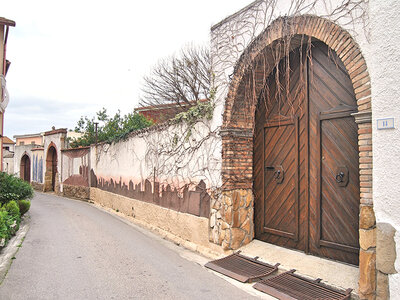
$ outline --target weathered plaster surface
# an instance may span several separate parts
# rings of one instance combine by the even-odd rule
[[[395,0],[384,1],[376,0],[370,0],[371,54],[370,65],[373,119],[373,165],[374,207],[377,223],[390,223],[396,230],[395,238],[397,257],[395,266],[398,273],[400,269],[400,237],[399,233],[400,227],[400,186],[399,182],[400,174],[400,166],[399,162],[400,152],[400,107],[399,103],[400,95],[400,61],[399,54],[400,36],[398,30],[400,23],[399,13],[400,9],[400,2]],[[383,130],[377,130],[377,118],[395,117],[395,129]],[[400,287],[400,279],[399,274],[389,275],[390,289],[391,295],[399,295]]]
[[[159,130],[152,130],[132,136],[126,140],[111,144],[92,145],[90,154],[91,168],[98,179],[102,178],[107,181],[120,182],[128,187],[130,180],[134,185],[141,184],[144,189],[145,180],[160,183],[161,187],[169,185],[173,188],[182,189],[187,183],[192,191],[202,180],[206,185],[207,190],[220,186],[220,162],[218,158],[220,154],[220,141],[214,134],[210,134],[209,122],[205,121],[197,124],[192,130],[192,134],[187,138],[186,125],[171,125]]]

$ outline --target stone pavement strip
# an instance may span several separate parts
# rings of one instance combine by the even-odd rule
[[[0,299],[231,299],[272,298],[254,290],[249,284],[244,285],[207,270],[203,265],[207,259],[165,240],[137,226],[122,220],[99,209],[88,203],[47,194],[35,193],[30,212],[30,228],[0,288]],[[23,230],[19,234],[23,237]]]

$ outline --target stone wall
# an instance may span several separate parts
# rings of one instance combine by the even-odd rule
[[[44,184],[35,182],[31,182],[32,187],[36,190],[39,191],[43,191],[44,187]]]
[[[79,199],[86,200],[90,199],[90,189],[91,188],[82,186],[68,185],[64,184],[63,186],[63,190],[62,194],[67,197],[75,198]]]

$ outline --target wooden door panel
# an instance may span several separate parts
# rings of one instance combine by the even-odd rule
[[[350,80],[341,62],[337,60],[334,51],[329,52],[326,46],[317,43],[312,52],[313,63],[309,65],[309,105],[310,165],[309,169],[310,179],[310,224],[309,247],[312,254],[330,258],[358,265],[358,254],[359,250],[358,237],[359,191],[358,140],[357,126],[351,113],[356,111],[356,102]],[[346,174],[348,183],[344,186],[336,181],[336,177],[343,170],[347,170]]]
[[[321,182],[320,207],[320,229],[320,240],[338,244],[336,248],[350,249],[347,247],[353,247],[357,253],[358,241],[353,237],[358,237],[358,213],[359,201],[357,195],[359,183],[358,170],[351,158],[357,157],[357,145],[353,142],[357,140],[356,132],[352,133],[356,135],[350,143],[341,135],[337,128],[346,124],[343,117],[336,119],[320,120],[321,166],[321,173],[320,178]],[[346,186],[340,186],[336,180],[336,176],[338,176],[338,167],[345,166],[349,173],[344,176],[350,177]]]
[[[318,104],[322,109],[321,111],[325,111],[332,107],[335,107],[338,100],[345,105],[353,106],[355,101],[354,93],[352,83],[347,73],[343,64],[332,49],[331,51],[326,45],[320,43],[315,43],[311,53],[312,64],[316,68],[312,68],[312,72],[309,72],[309,80],[311,85],[321,87],[315,91],[319,94],[320,100]]]
[[[265,126],[264,130],[265,140],[271,140],[270,136],[274,135],[275,144],[265,144],[265,159],[264,178],[265,182],[264,191],[264,209],[265,213],[264,220],[264,232],[289,238],[298,241],[298,235],[299,204],[298,193],[298,133],[297,118],[293,121],[284,125],[278,123],[274,125]]]
[[[306,69],[300,63],[300,53],[298,49],[290,54],[290,70],[289,93],[277,94],[275,73],[267,78],[266,91],[260,97],[256,113],[256,124],[254,142],[254,179],[255,209],[255,233],[257,238],[267,242],[286,247],[305,250],[305,230],[299,229],[307,227],[307,220],[304,216],[307,209],[305,188],[298,183],[307,179],[305,172],[307,147],[305,143],[307,130],[306,121],[307,117],[305,103],[306,92],[304,82]],[[283,182],[278,184],[273,178],[273,171],[266,170],[266,166],[281,166],[285,173]],[[285,91],[287,82],[283,77],[286,65],[283,60],[279,65],[280,83],[279,91]]]

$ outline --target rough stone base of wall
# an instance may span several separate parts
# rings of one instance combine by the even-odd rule
[[[44,178],[44,182],[43,191],[45,192],[52,191],[52,176],[51,172],[47,171],[46,170]]]
[[[43,191],[44,185],[42,183],[32,182],[31,183],[31,184],[34,190],[41,191]]]
[[[209,247],[208,235],[209,221],[207,218],[194,216],[186,213],[182,213],[153,204],[137,200],[116,194],[104,191],[97,188],[90,188],[90,199],[96,203],[123,213],[124,215],[132,217],[138,220],[159,228],[172,234],[182,239],[203,247]]]
[[[63,184],[63,195],[67,197],[70,197],[74,198],[83,199],[87,200],[90,199],[90,189],[89,187],[79,186],[69,185]]]
[[[52,182],[52,174],[50,171],[46,171],[45,174],[44,183],[43,192],[46,192],[53,191]],[[59,181],[58,182],[59,175],[57,172],[55,175],[55,181],[54,192],[58,195],[62,195]]]
[[[55,178],[56,178],[55,183],[54,192],[58,195],[62,195],[60,182],[58,180],[58,173],[56,173]]]
[[[254,230],[253,217],[254,213],[253,204],[253,194],[251,189],[239,189],[237,190],[225,191],[216,199],[212,199],[210,222],[210,230],[209,237],[211,242],[221,245],[224,250],[237,249],[249,243],[254,237]]]
[[[377,288],[376,293],[377,296],[376,299],[386,299],[395,298],[400,295],[390,295],[389,289],[393,291],[389,286],[389,276],[393,275],[398,273],[395,266],[397,256],[396,249],[396,244],[395,240],[396,230],[391,224],[387,223],[380,223],[382,222],[376,224],[376,268],[377,274],[376,284]]]

